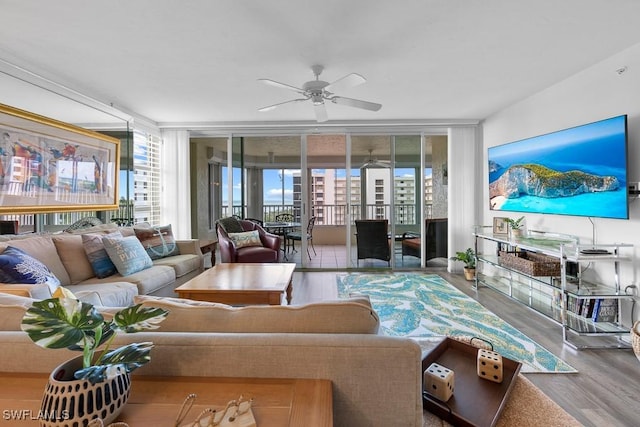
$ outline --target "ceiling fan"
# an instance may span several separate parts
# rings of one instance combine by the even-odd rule
[[[390,161],[380,160],[377,159],[372,156],[373,151],[374,150],[370,149],[368,150],[369,154],[369,159],[366,160],[360,167],[360,169],[383,168],[389,168],[391,167],[391,163]]]
[[[269,79],[257,79],[267,84],[273,86],[287,89],[296,92],[303,97],[260,108],[258,111],[269,111],[285,104],[304,101],[311,100],[313,104],[317,122],[324,122],[328,120],[325,101],[330,101],[336,104],[359,108],[372,111],[378,111],[382,106],[381,104],[335,95],[333,91],[338,91],[364,83],[367,80],[359,74],[353,73],[347,75],[331,83],[318,79],[324,68],[322,65],[315,65],[311,67],[315,79],[304,83],[301,88],[282,83]]]

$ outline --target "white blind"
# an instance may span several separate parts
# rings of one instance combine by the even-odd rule
[[[161,141],[160,137],[152,135],[140,130],[134,130],[133,147],[134,191],[134,213],[135,223],[143,222],[147,222],[153,225],[160,225],[160,204],[161,184],[160,180],[161,176],[160,171],[160,147]]]

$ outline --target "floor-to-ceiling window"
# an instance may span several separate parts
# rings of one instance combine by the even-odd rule
[[[209,172],[211,192],[210,196],[212,220],[233,214],[269,222],[279,213],[291,213],[302,231],[307,230],[309,218],[315,220],[312,242],[295,242],[295,252],[286,257],[304,267],[319,268],[415,268],[421,266],[421,256],[402,255],[401,242],[404,232],[412,232],[419,238],[423,232],[424,219],[432,216],[434,197],[442,206],[443,180],[446,176],[446,165],[441,161],[435,168],[431,145],[434,138],[442,138],[445,150],[437,156],[446,160],[446,137],[428,137],[417,135],[299,134],[279,136],[230,136],[226,138],[215,138],[219,144],[212,143]],[[389,241],[393,258],[388,262],[354,259],[357,244],[354,221],[360,219],[387,219],[389,224]],[[306,246],[312,243],[316,250],[307,255]],[[436,190],[433,175],[436,169],[439,175]],[[332,247],[332,254],[318,249]],[[229,158],[232,163],[232,174],[228,170]],[[233,208],[228,205],[232,192]],[[199,142],[206,143],[207,138],[198,138]],[[227,149],[232,149],[232,155],[228,157]]]

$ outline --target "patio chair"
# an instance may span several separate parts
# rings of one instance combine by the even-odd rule
[[[287,242],[286,235],[292,230],[282,227],[284,228],[275,228],[269,231],[273,234],[277,235],[281,237],[283,241],[283,249],[286,255],[287,249]],[[294,221],[294,215],[290,213],[282,213],[275,216],[275,222],[289,223]]]
[[[357,265],[359,266],[359,259],[377,259],[386,261],[390,264],[391,252],[388,234],[388,220],[385,219],[381,220],[355,220],[356,227],[357,253]]]
[[[246,217],[248,218],[244,218],[244,220],[250,221],[255,223],[261,226],[262,227],[264,227],[264,221],[260,219],[254,218],[250,218]]]
[[[313,245],[313,230],[315,223],[316,219],[315,215],[309,219],[306,232],[307,240],[314,252],[314,256],[317,255],[315,248]],[[295,241],[302,241],[302,231],[295,231],[286,233],[286,239],[291,241],[292,250],[296,251],[295,250]],[[310,260],[311,256],[309,250],[309,245],[307,245],[307,252]]]

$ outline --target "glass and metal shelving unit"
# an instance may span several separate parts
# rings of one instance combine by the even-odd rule
[[[544,315],[560,324],[563,331],[563,342],[575,349],[592,348],[630,348],[629,343],[622,338],[629,335],[629,329],[620,323],[621,301],[634,297],[621,291],[620,264],[632,262],[633,244],[608,244],[586,245],[580,243],[578,237],[556,233],[532,231],[522,236],[512,236],[492,233],[492,227],[478,226],[474,230],[477,267],[475,285],[476,291],[485,286],[501,293]],[[517,253],[523,251],[546,255],[560,263],[559,274],[547,276],[535,276],[503,263],[500,256],[501,252]],[[592,263],[610,263],[612,268],[612,281],[607,283],[594,283],[583,280],[583,266]],[[615,316],[608,321],[599,321],[592,316],[587,316],[588,310],[581,308],[591,304],[598,307],[604,302],[615,307]],[[492,242],[495,251],[489,250]]]

